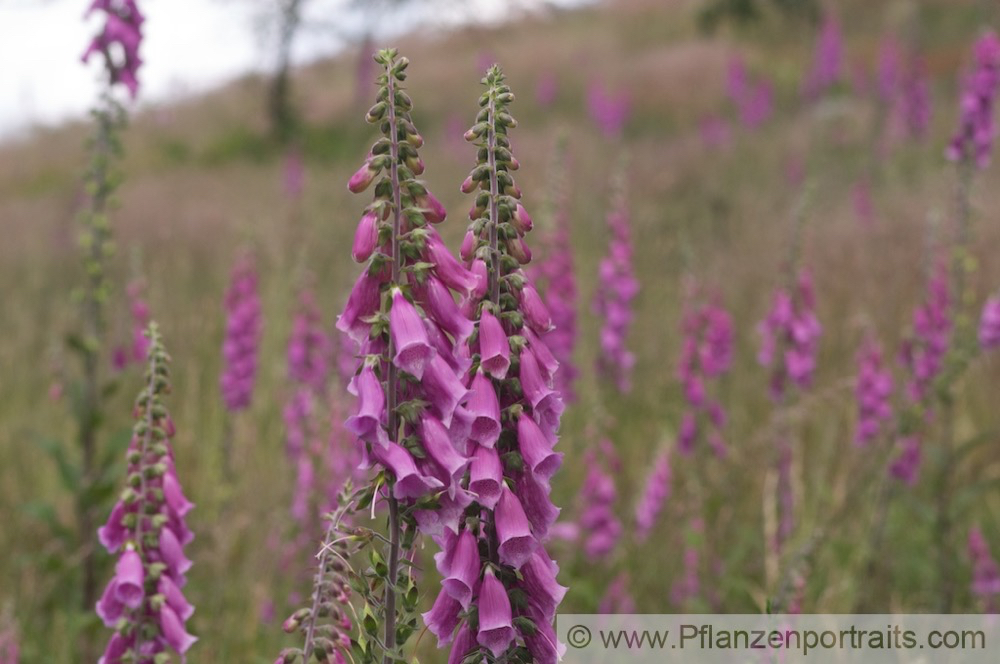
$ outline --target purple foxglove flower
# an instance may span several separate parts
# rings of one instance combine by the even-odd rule
[[[524,471],[517,479],[514,491],[519,500],[530,525],[532,533],[538,541],[544,541],[548,535],[549,529],[558,517],[561,510],[554,505],[549,496],[550,489],[547,483],[537,478],[529,471]]]
[[[521,566],[520,571],[522,579],[518,586],[528,595],[529,600],[539,608],[546,621],[551,621],[554,617],[556,609],[561,602],[568,589],[557,582],[558,567],[548,556],[544,549],[539,547],[527,561]]]
[[[164,562],[172,572],[178,575],[183,575],[191,568],[192,562],[184,554],[181,543],[176,535],[170,527],[163,527],[160,532],[159,545],[159,549]]]
[[[123,503],[117,502],[114,506],[105,525],[98,529],[98,537],[100,542],[109,553],[113,553],[121,547],[129,533],[122,524],[122,520],[125,515],[125,507]]]
[[[526,284],[521,292],[521,304],[525,320],[530,328],[539,334],[544,334],[552,328],[552,320],[551,315],[542,300],[538,293],[533,286]]]
[[[968,159],[980,169],[987,167],[991,160],[992,145],[995,133],[993,122],[993,108],[1000,83],[1000,39],[992,30],[979,38],[974,46],[974,66],[964,82],[960,103],[961,116],[958,129],[946,151],[946,156],[953,161]]]
[[[183,621],[187,621],[194,612],[194,608],[186,599],[179,588],[169,575],[161,575],[157,588],[158,593],[163,595],[167,603],[174,611],[177,616]]]
[[[858,356],[858,374],[856,380],[855,391],[858,407],[858,418],[855,443],[860,446],[865,446],[881,433],[886,423],[892,416],[892,407],[890,401],[893,389],[893,381],[891,372],[883,366],[881,350],[875,338],[867,337]]]
[[[478,600],[479,630],[477,636],[477,642],[488,650],[497,658],[513,643],[515,636],[512,619],[511,605],[506,590],[503,585],[495,576],[492,568],[487,568],[482,584]]]
[[[463,664],[466,658],[474,649],[478,649],[475,636],[466,621],[459,629],[449,655],[447,664]]]
[[[351,338],[355,343],[360,344],[367,339],[372,325],[364,320],[373,315],[378,308],[380,300],[380,287],[383,282],[382,279],[371,277],[366,270],[359,277],[352,290],[342,313],[338,318],[336,328]]]
[[[128,651],[128,645],[125,639],[121,635],[116,632],[111,638],[102,657],[98,660],[98,664],[118,664]]]
[[[187,633],[181,620],[168,603],[160,608],[160,626],[164,639],[169,646],[173,648],[179,653],[183,655],[197,640],[197,638]]]
[[[438,419],[431,414],[424,412],[421,417],[421,426],[420,430],[421,442],[428,455],[444,472],[452,484],[452,490],[457,479],[463,474],[469,465],[470,461],[458,452],[452,444],[448,432]]]
[[[474,589],[479,579],[480,573],[480,558],[478,545],[475,537],[470,530],[464,529],[455,541],[447,576],[442,582],[442,589],[460,603],[463,609],[468,609],[472,601]]]
[[[124,612],[124,606],[117,594],[117,589],[118,581],[117,577],[113,577],[106,587],[101,597],[96,604],[96,613],[107,627],[114,627],[122,616]]]
[[[400,369],[412,375],[419,380],[423,377],[424,367],[437,352],[429,342],[423,320],[413,305],[403,294],[401,290],[395,289],[392,295],[392,307],[390,313],[390,331],[392,342],[396,352],[393,362]]]
[[[479,329],[480,365],[486,373],[496,379],[501,380],[505,378],[510,365],[510,349],[508,339],[499,320],[492,313],[484,309],[480,319]]]
[[[536,607],[529,604],[526,611],[526,616],[534,622],[536,628],[533,634],[523,634],[525,645],[531,654],[532,660],[535,664],[556,664],[562,660],[566,651],[566,646],[558,641],[550,620],[546,620],[539,612]]]
[[[981,531],[978,527],[973,527],[970,531],[968,541],[968,554],[972,564],[972,571],[971,592],[985,601],[988,612],[995,613],[1000,595],[1000,569],[990,550],[989,546]]]
[[[459,614],[462,608],[461,604],[450,595],[446,590],[442,589],[439,593],[430,611],[423,613],[422,618],[429,631],[437,637],[439,648],[453,642],[455,628],[459,625]]]
[[[522,332],[538,363],[543,378],[547,384],[554,383],[557,379],[559,370],[561,365],[552,352],[546,342],[541,340],[530,328],[523,328]],[[546,335],[546,339],[550,339],[555,330]]]
[[[757,360],[763,365],[771,367],[771,396],[776,400],[783,398],[789,381],[801,388],[806,388],[811,384],[818,344],[822,329],[813,311],[815,305],[811,277],[808,271],[802,270],[799,275],[794,299],[784,290],[775,291],[772,307],[767,316],[758,326],[761,337],[761,345]]]
[[[990,350],[1000,346],[1000,296],[989,297],[983,307],[979,326],[978,335],[980,346],[983,350]]]
[[[480,259],[475,259],[472,263],[470,270],[476,280],[476,283],[471,293],[473,299],[478,300],[485,296],[488,286],[488,268],[485,262]]]
[[[262,332],[261,306],[258,292],[257,273],[251,257],[244,254],[234,267],[230,285],[225,295],[225,307],[227,318],[223,348],[224,368],[219,380],[226,408],[231,412],[242,410],[250,405],[257,368],[257,355]]]
[[[454,534],[458,532],[460,522],[464,517],[464,512],[473,503],[473,496],[466,491],[458,490],[453,497],[445,493],[439,496],[437,509],[429,510],[418,510],[414,512],[420,531],[426,534],[443,547],[448,534]]]
[[[519,417],[517,430],[518,448],[525,462],[534,475],[547,482],[561,466],[563,454],[553,452],[550,441],[531,417],[525,413]]]
[[[453,337],[456,345],[463,345],[474,329],[474,324],[461,313],[451,293],[443,283],[431,275],[420,290],[419,295],[430,318],[444,331]]]
[[[371,256],[378,244],[379,226],[378,214],[373,210],[368,210],[362,217],[357,227],[352,249],[352,256],[355,261],[360,263],[368,260]]]
[[[389,444],[388,436],[383,424],[386,414],[385,395],[381,384],[372,367],[366,366],[356,378],[354,383],[358,399],[358,408],[357,413],[346,420],[345,425],[348,430],[363,440],[385,446]]]
[[[428,190],[425,194],[417,197],[415,201],[418,207],[422,209],[425,219],[430,223],[442,223],[446,218],[447,212],[439,200],[431,193]]]
[[[373,447],[372,453],[381,464],[390,470],[395,478],[393,494],[397,499],[420,498],[435,490],[442,488],[443,484],[435,478],[424,475],[419,471],[413,458],[407,450],[399,445],[389,442],[385,447],[377,446]]]
[[[104,57],[110,84],[121,84],[128,90],[131,97],[135,99],[139,87],[137,74],[142,61],[138,53],[142,38],[141,28],[144,18],[138,8],[135,0],[125,0],[116,3],[104,2],[93,2],[87,12],[87,16],[96,10],[106,13],[103,30],[93,38],[82,57],[83,62],[87,62],[92,54],[99,53]]]
[[[183,519],[186,514],[195,506],[185,496],[181,487],[177,479],[175,470],[172,468],[163,476],[163,491],[165,500],[168,506],[178,518]]]
[[[670,495],[671,489],[671,471],[669,450],[664,450],[657,456],[647,480],[645,489],[635,511],[636,527],[636,537],[641,542],[647,539],[655,524],[656,520]]]
[[[124,606],[133,609],[139,608],[144,597],[143,583],[144,579],[144,571],[142,561],[138,554],[131,548],[123,553],[116,564],[115,571],[115,597]]]
[[[474,418],[469,435],[472,440],[485,447],[494,447],[501,431],[499,402],[492,381],[479,370],[473,377],[470,388],[471,393],[467,406]]]
[[[437,354],[425,368],[422,384],[424,391],[425,397],[430,403],[433,410],[445,427],[452,427],[452,420],[457,408],[469,398],[470,392],[461,382],[447,362],[441,355]]]
[[[488,509],[494,509],[500,497],[503,479],[503,470],[499,456],[494,448],[476,446],[471,462],[470,469],[469,491],[476,495],[476,501]]]
[[[317,305],[313,291],[306,287],[299,293],[297,309],[294,316],[286,353],[289,379],[310,387],[314,394],[321,395],[326,392],[331,353],[331,341],[327,334],[322,321],[322,315]]]
[[[519,499],[504,485],[501,490],[501,494],[495,510],[495,519],[497,535],[499,542],[498,552],[501,562],[517,569],[532,555],[538,546],[538,541],[531,535],[531,528],[524,510]]]
[[[431,232],[427,238],[426,247],[426,260],[434,265],[435,274],[442,282],[454,290],[466,294],[472,292],[477,286],[479,279],[471,272],[461,265],[444,244],[437,232]]]
[[[369,159],[353,174],[348,183],[348,189],[353,193],[360,193],[367,189],[378,175],[379,169],[373,168]]]
[[[462,260],[468,262],[472,260],[474,253],[477,239],[475,233],[470,229],[465,235],[461,244],[459,254]]]
[[[551,389],[543,378],[536,356],[531,348],[526,348],[521,352],[519,377],[524,396],[530,404],[540,426],[549,433],[557,431],[560,417],[565,407],[557,392]]]

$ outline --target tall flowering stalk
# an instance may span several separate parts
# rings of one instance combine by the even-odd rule
[[[893,377],[891,371],[885,367],[881,348],[877,340],[872,336],[867,336],[857,356],[858,370],[855,385],[855,392],[858,414],[854,441],[859,446],[867,446],[880,435],[885,432],[893,415],[891,400],[893,389]]]
[[[127,455],[128,471],[126,486],[106,523],[98,532],[100,542],[109,552],[119,554],[114,575],[96,606],[98,617],[114,632],[101,659],[101,664],[152,663],[162,661],[170,649],[183,656],[197,639],[186,632],[184,625],[194,610],[181,591],[191,564],[183,549],[194,538],[184,519],[193,506],[184,495],[177,476],[171,442],[175,429],[162,398],[170,392],[169,357],[164,349],[158,328],[154,321],[148,328],[149,345],[145,388],[140,393],[135,406],[136,421]]]
[[[364,662],[400,660],[403,646],[416,627],[416,587],[409,568],[400,563],[411,552],[418,529],[440,538],[453,531],[470,498],[458,485],[470,462],[465,450],[468,437],[485,441],[494,427],[487,403],[471,395],[460,379],[470,363],[456,350],[472,332],[472,323],[462,316],[451,291],[468,295],[480,282],[449,253],[433,225],[444,221],[446,213],[441,204],[417,178],[425,169],[417,151],[423,142],[410,117],[412,102],[402,87],[409,62],[393,49],[379,51],[374,59],[382,68],[375,105],[368,111],[367,120],[378,126],[383,136],[375,142],[365,162],[347,184],[357,194],[374,185],[374,200],[366,209],[358,225],[352,250],[353,259],[366,264],[336,325],[359,345],[362,362],[349,388],[358,398],[356,413],[346,420],[346,427],[363,442],[367,460],[379,471],[373,483],[361,489],[356,501],[361,509],[383,503],[389,512],[385,552],[376,568],[377,582],[363,609],[367,615],[356,643]]]
[[[613,456],[613,447],[609,441],[603,441],[602,445],[587,450],[584,456],[584,464],[588,470],[579,495],[580,514],[579,519],[580,532],[584,535],[583,548],[585,555],[590,562],[606,561],[613,555],[617,546],[621,542],[623,528],[615,510],[618,494],[614,479],[616,460]]]
[[[620,92],[616,93],[608,89],[603,82],[594,77],[588,85],[587,98],[587,107],[591,118],[605,136],[610,139],[619,139],[630,117],[632,105],[630,95],[626,92]]]
[[[959,126],[946,151],[947,157],[953,161],[970,160],[981,170],[990,164],[994,135],[994,103],[1000,83],[1000,40],[995,33],[989,32],[980,38],[974,46],[974,66],[964,81],[960,102],[960,119]]]
[[[726,444],[722,434],[726,421],[726,413],[721,403],[708,395],[707,382],[727,372],[731,364],[733,348],[733,330],[731,318],[726,310],[717,303],[706,303],[699,306],[689,307],[681,325],[684,336],[678,373],[688,410],[682,418],[678,440],[678,450],[684,454],[690,454],[694,449],[695,443],[704,433],[711,449],[720,457],[726,455]]]
[[[559,365],[555,378],[556,387],[565,402],[569,403],[575,400],[574,383],[579,373],[572,359],[578,335],[577,326],[577,297],[578,293],[574,269],[573,249],[571,241],[571,213],[567,179],[562,175],[566,167],[566,148],[561,145],[552,170],[554,180],[550,186],[551,202],[546,216],[551,222],[543,239],[540,259],[533,264],[529,273],[546,303],[551,316],[553,328],[545,337],[545,341]]]
[[[93,135],[89,142],[90,162],[85,178],[89,201],[81,216],[80,246],[85,276],[81,288],[74,294],[81,305],[81,329],[71,337],[73,349],[80,355],[82,367],[78,400],[75,405],[76,435],[81,453],[80,480],[75,487],[75,512],[81,556],[79,566],[82,579],[81,599],[84,610],[90,611],[98,593],[98,572],[94,547],[90,545],[103,500],[94,488],[98,478],[106,469],[99,467],[98,442],[103,414],[104,395],[109,392],[100,372],[106,334],[106,309],[111,290],[107,267],[114,252],[109,214],[119,181],[117,165],[122,153],[119,135],[125,124],[125,110],[117,98],[119,86],[124,87],[132,98],[137,94],[142,17],[134,0],[93,0],[87,12],[88,16],[95,12],[103,16],[103,24],[82,55],[84,63],[98,55],[105,74],[104,90],[92,113],[95,125]],[[89,636],[84,634],[80,646],[80,655],[86,660],[95,656]]]
[[[226,418],[222,444],[223,466],[227,475],[232,472],[232,454],[233,434],[231,417],[250,406],[257,372],[258,353],[262,332],[261,304],[258,292],[258,275],[252,254],[247,252],[240,255],[232,270],[230,283],[224,297],[224,306],[226,318],[222,349],[223,365],[219,380],[224,405],[231,418]]]
[[[639,283],[635,275],[633,264],[633,248],[631,238],[629,212],[624,174],[616,182],[614,199],[606,221],[611,232],[607,256],[601,260],[598,271],[599,280],[594,302],[594,310],[602,319],[599,342],[601,350],[597,364],[599,373],[613,381],[619,391],[628,393],[631,389],[631,373],[635,363],[635,356],[627,347],[627,337],[633,318],[632,303],[639,291]]]
[[[657,453],[646,481],[645,487],[635,510],[635,526],[636,538],[641,542],[645,541],[654,528],[657,520],[671,494],[672,487],[671,452],[668,447]]]
[[[822,22],[815,46],[812,65],[803,83],[802,90],[805,97],[810,100],[816,100],[840,80],[842,73],[844,44],[839,22],[831,15],[827,15]]]
[[[798,264],[802,229],[805,221],[805,198],[797,212],[790,254],[787,265],[786,285],[774,291],[770,312],[757,326],[762,340],[757,358],[761,365],[770,369],[769,391],[778,411],[775,453],[777,523],[773,550],[778,554],[794,528],[793,459],[792,439],[785,410],[798,391],[810,388],[815,370],[819,339],[823,331],[815,312],[816,305],[811,272]]]
[[[557,365],[543,337],[552,327],[550,316],[522,267],[531,257],[524,238],[531,226],[512,174],[519,166],[512,154],[508,132],[517,125],[507,108],[514,98],[498,65],[487,71],[476,122],[465,136],[479,148],[477,164],[461,188],[466,193],[475,193],[467,244],[472,271],[484,277],[463,304],[476,326],[469,340],[469,410],[474,416],[467,443],[471,462],[467,487],[474,502],[459,520],[457,530],[446,532],[437,562],[444,581],[433,607],[423,618],[442,646],[451,643],[449,662],[493,661],[555,663],[564,651],[553,630],[554,613],[566,590],[556,582],[557,567],[542,544],[559,511],[549,500],[549,481],[561,464],[562,455],[554,452],[563,404],[552,384]]]

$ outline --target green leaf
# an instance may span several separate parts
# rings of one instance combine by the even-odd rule
[[[60,480],[64,488],[71,493],[77,493],[81,486],[82,470],[67,458],[65,446],[61,441],[54,439],[37,436],[36,441],[37,445],[51,457],[57,466]]]

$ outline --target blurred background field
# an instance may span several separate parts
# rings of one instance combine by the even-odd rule
[[[975,37],[1000,19],[996,4],[974,0],[837,1],[828,4],[846,34],[844,79],[818,101],[802,102],[799,89],[816,41],[816,24],[772,13],[751,24],[724,23],[710,36],[699,30],[696,0],[618,0],[570,10],[533,13],[509,23],[406,34],[393,42],[412,62],[407,83],[424,140],[425,179],[450,212],[441,233],[457,250],[469,201],[457,188],[476,156],[460,135],[473,121],[484,66],[500,62],[517,97],[514,149],[522,166],[519,181],[540,237],[545,234],[552,182],[565,181],[579,294],[578,399],[564,416],[560,446],[566,462],[554,481],[554,500],[572,522],[587,469],[584,452],[606,437],[621,457],[615,506],[626,531],[612,559],[592,565],[573,542],[552,543],[568,593],[563,610],[594,611],[622,571],[638,612],[762,612],[792,578],[802,578],[805,612],[851,612],[866,591],[875,611],[939,609],[932,506],[940,489],[927,479],[896,494],[881,550],[871,552],[869,535],[888,448],[854,446],[856,353],[866,332],[876,333],[893,368],[930,270],[929,243],[948,243],[955,213],[956,168],[942,156],[958,117],[958,84]],[[124,135],[126,177],[111,219],[118,251],[113,261],[110,343],[127,343],[131,332],[124,283],[139,276],[174,359],[173,412],[178,473],[192,502],[189,599],[197,608],[188,628],[200,638],[191,661],[271,662],[288,639],[279,628],[290,592],[308,593],[309,569],[278,569],[273,541],[286,535],[294,471],[285,460],[281,408],[287,393],[285,351],[297,290],[312,278],[330,332],[358,270],[348,248],[363,205],[345,186],[375,135],[355,97],[356,52],[294,69],[294,98],[303,120],[304,194],[295,202],[282,193],[286,152],[269,134],[264,108],[265,80],[253,74],[183,102],[159,102],[136,113]],[[58,636],[96,618],[80,612],[72,571],[81,554],[51,536],[52,524],[71,522],[71,504],[46,441],[72,439],[72,423],[60,384],[77,369],[62,341],[79,316],[70,294],[82,276],[75,235],[88,124],[71,122],[11,138],[0,145],[0,600],[15,614],[26,662],[74,662],[73,642]],[[797,214],[804,216],[800,260],[812,269],[822,330],[816,382],[789,410],[794,449],[795,529],[780,558],[769,549],[775,413],[757,357],[757,327],[780,284]],[[684,406],[677,375],[685,285],[694,279],[733,315],[736,337],[733,369],[721,380],[719,395],[729,412],[727,457],[719,460],[702,446],[692,456],[672,455],[673,491],[648,541],[631,537],[634,508],[655,455],[675,439]],[[974,524],[1000,552],[1000,414],[1000,359],[983,354],[957,384],[954,412],[955,441],[982,434],[991,441],[958,464],[951,486],[957,611],[978,611],[964,539]],[[623,167],[640,290],[628,343],[638,358],[630,394],[603,386],[594,371],[599,323],[591,308],[599,261],[607,249],[611,182]],[[224,319],[221,296],[240,248],[254,250],[260,271],[265,333],[253,406],[234,419],[235,480],[223,478],[220,447],[225,418],[218,385]],[[871,78],[880,43],[886,33],[905,35],[919,45],[931,82],[933,116],[924,140],[896,140],[871,174],[877,104],[853,82],[859,71]],[[1000,283],[1000,193],[995,165],[979,173],[972,188],[975,311]],[[726,92],[727,68],[736,56],[774,84],[774,115],[758,129],[742,128]],[[588,89],[596,83],[631,99],[631,113],[620,136],[605,136],[588,113]],[[124,371],[102,432],[106,449],[122,439],[141,378],[134,366]],[[670,597],[673,584],[685,576],[685,548],[698,548],[699,592],[680,604]],[[728,141],[706,141],[702,123],[714,115],[729,124]],[[859,213],[854,188],[871,176],[871,212]],[[443,661],[427,636],[420,641],[421,661]],[[887,564],[875,579],[867,574],[873,553]],[[538,101],[539,85],[555,89],[552,103]],[[554,158],[562,137],[566,159]]]

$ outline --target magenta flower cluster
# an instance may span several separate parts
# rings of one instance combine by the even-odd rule
[[[571,239],[569,201],[559,201],[554,214],[554,227],[549,231],[543,246],[543,258],[534,265],[530,273],[546,303],[554,327],[544,335],[544,340],[559,365],[555,375],[555,386],[565,402],[569,403],[575,400],[574,384],[579,372],[573,360],[577,337],[577,288]]]
[[[708,444],[720,458],[726,454],[726,444],[721,434],[726,422],[726,414],[720,402],[709,397],[706,382],[724,374],[730,368],[733,351],[733,329],[731,317],[725,309],[713,302],[689,309],[682,322],[683,338],[681,356],[677,373],[688,408],[682,419],[678,439],[678,449],[685,454],[691,453],[700,434],[707,429]]]
[[[949,347],[952,329],[951,297],[949,288],[947,266],[941,261],[928,283],[928,291],[924,303],[914,312],[912,333],[903,343],[899,358],[909,374],[905,391],[912,402],[921,402],[927,399],[934,380],[942,370],[945,356]]]
[[[631,375],[635,362],[635,355],[626,347],[627,337],[633,318],[632,303],[639,291],[639,284],[634,271],[629,211],[623,187],[618,193],[607,217],[607,223],[611,233],[607,255],[601,260],[598,270],[599,279],[594,301],[594,312],[603,319],[599,339],[601,353],[598,360],[598,373],[613,381],[620,391],[627,392],[631,390]]]
[[[769,120],[773,113],[773,85],[769,80],[762,78],[755,81],[750,77],[743,59],[737,55],[730,62],[727,75],[727,91],[731,101],[735,104],[741,123],[749,129],[757,129]]]
[[[991,296],[985,301],[979,323],[978,335],[980,346],[983,350],[991,350],[1000,346],[1000,296]]]
[[[877,340],[870,336],[865,340],[857,356],[858,368],[855,385],[855,394],[858,411],[855,439],[855,443],[860,446],[865,446],[886,430],[886,425],[892,416],[893,412],[890,400],[893,392],[893,379],[891,371],[884,366],[883,355]]]
[[[983,601],[987,613],[996,613],[1000,608],[1000,569],[981,530],[977,527],[973,527],[969,533],[967,550],[969,558],[972,564],[972,571],[971,592]]]
[[[614,92],[608,89],[602,81],[596,78],[590,81],[587,92],[587,108],[591,118],[605,136],[611,140],[620,137],[630,117],[632,105],[630,95],[626,92]]]
[[[823,20],[815,47],[812,65],[803,82],[802,91],[806,98],[812,100],[817,99],[840,80],[842,73],[844,53],[843,37],[839,23],[832,15],[827,15]]]
[[[664,449],[656,457],[635,511],[635,532],[637,540],[641,542],[646,540],[656,524],[657,519],[670,495],[672,475],[670,461],[670,449]]]
[[[105,524],[98,531],[99,540],[108,552],[119,554],[114,573],[96,606],[97,613],[106,626],[115,630],[99,663],[112,664],[149,660],[171,648],[182,656],[197,639],[186,632],[184,624],[195,610],[181,592],[192,563],[183,552],[194,536],[186,524],[186,516],[193,507],[183,493],[177,474],[170,440],[176,431],[160,399],[168,385],[168,357],[161,344],[155,324],[151,324],[147,386],[137,402],[135,427],[128,451],[128,484]]]
[[[773,297],[771,310],[757,328],[762,338],[758,359],[761,365],[771,368],[770,393],[775,400],[781,399],[786,393],[789,382],[801,388],[807,388],[811,383],[816,364],[816,356],[822,328],[815,314],[815,299],[811,275],[807,269],[800,270],[794,292],[783,289],[777,290]]]
[[[254,262],[250,254],[242,254],[233,268],[230,284],[225,294],[224,305],[226,313],[225,334],[222,350],[224,365],[220,378],[220,386],[225,406],[231,413],[246,409],[251,403],[257,368],[257,357],[262,331],[261,305],[258,292],[258,277]]]
[[[979,168],[985,168],[990,162],[995,131],[994,124],[994,103],[1000,84],[1000,39],[993,31],[981,36],[974,46],[974,66],[964,81],[960,104],[960,117],[959,126],[946,151],[946,156],[952,161],[969,160]]]
[[[105,16],[104,24],[101,30],[92,40],[81,57],[86,63],[93,54],[100,53],[104,58],[112,85],[120,83],[127,89],[133,98],[137,95],[139,84],[137,74],[142,61],[139,55],[144,18],[138,8],[136,0],[93,0],[87,11],[88,16],[95,11],[103,12]]]
[[[588,471],[579,495],[580,509],[579,521],[580,531],[584,536],[583,549],[587,558],[592,561],[605,560],[611,556],[621,539],[623,529],[614,507],[618,497],[614,476],[617,472],[617,460],[613,455],[613,449],[610,441],[604,441],[600,447],[587,450],[584,457],[584,464]]]

